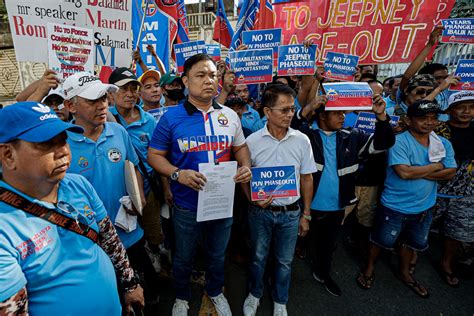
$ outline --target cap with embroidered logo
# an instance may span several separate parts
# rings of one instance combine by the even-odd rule
[[[18,139],[30,142],[44,142],[67,130],[76,133],[83,133],[83,128],[60,120],[51,108],[43,104],[35,102],[19,102],[6,107],[0,110],[0,122],[3,122],[0,126],[0,143],[7,143]]]
[[[408,107],[407,112],[407,116],[410,117],[421,117],[425,116],[430,113],[439,114],[443,113],[443,112],[440,107],[436,101],[423,100],[419,100],[414,103]]]
[[[474,91],[462,91],[455,93],[451,94],[448,100],[448,106],[447,111],[450,107],[462,102],[466,102],[469,101],[474,102]]]
[[[109,78],[109,84],[113,84],[119,87],[121,87],[131,82],[135,82],[139,85],[141,85],[136,76],[130,69],[123,67],[119,67],[114,70],[111,74]]]
[[[64,81],[63,86],[63,91],[66,98],[64,99],[69,100],[74,97],[77,96],[90,100],[96,100],[104,96],[108,92],[114,92],[118,91],[118,87],[110,84],[106,84],[102,83],[100,79],[96,76],[91,73],[87,72],[79,72],[70,76]]]

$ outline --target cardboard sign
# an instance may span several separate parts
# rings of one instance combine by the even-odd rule
[[[278,48],[281,44],[282,28],[276,28],[274,29],[268,29],[260,30],[246,31],[242,32],[242,43],[248,46],[248,49],[254,50],[255,49],[264,49],[269,48],[273,49],[274,66],[277,67],[278,53]]]
[[[347,81],[354,81],[354,73],[356,72],[356,68],[358,64],[359,58],[358,56],[338,53],[334,52],[328,52],[324,65],[325,75],[324,73],[325,78]]]
[[[260,50],[248,50],[229,52],[229,54],[231,69],[235,71],[237,84],[251,84],[271,82],[273,75],[273,53],[272,49],[264,49]]]
[[[201,41],[188,42],[174,45],[174,49],[176,57],[177,70],[181,74],[183,71],[184,64],[187,59],[192,56],[198,54],[203,53],[207,53],[206,46],[205,42],[201,40]]]
[[[132,32],[131,14],[133,1],[105,1],[91,0],[87,1],[71,0],[64,1],[52,0],[6,0],[5,4],[9,19],[11,32],[14,44],[17,61],[48,62],[47,23],[65,24],[78,27],[93,29],[95,56],[94,64],[112,66],[112,67],[123,66],[129,67],[131,62],[132,40],[131,36]]]
[[[457,91],[462,90],[474,90],[474,60],[461,59],[463,60],[459,60],[456,70],[454,75],[462,78],[458,85],[449,87],[449,90],[453,90]]]
[[[274,198],[283,198],[299,196],[295,171],[295,166],[280,166],[278,167],[272,167],[252,168],[251,195],[253,201],[263,200],[267,199],[270,195]]]
[[[49,68],[58,73],[59,79],[64,79],[77,72],[87,71],[93,73],[94,69],[94,60],[93,55],[94,51],[93,30],[72,26],[53,23],[47,23]]]
[[[441,41],[445,43],[461,43],[474,44],[474,18],[464,18],[460,19],[447,19],[442,21],[444,28],[442,35]]]
[[[221,60],[221,50],[220,45],[216,44],[206,44],[206,46],[207,54],[211,56],[214,61],[218,61]]]
[[[363,131],[368,133],[373,134],[375,130],[376,117],[374,113],[372,112],[360,112],[358,115],[356,123],[355,122],[354,128],[356,128]],[[391,121],[390,122],[393,127],[397,125],[399,120],[399,116],[391,115],[393,116],[390,116]]]
[[[326,110],[372,110],[372,100],[373,92],[367,82],[349,82],[345,83],[323,83],[322,85],[328,100],[325,106]]]
[[[316,59],[316,53],[317,45],[313,45],[306,47],[303,45],[287,45],[278,47],[278,76],[305,75],[314,75],[316,68],[315,69]]]

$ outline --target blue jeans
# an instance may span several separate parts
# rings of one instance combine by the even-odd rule
[[[263,295],[264,284],[263,280],[266,261],[269,251],[273,239],[273,248],[275,263],[274,287],[272,291],[272,295],[274,302],[281,304],[287,304],[288,300],[288,295],[291,277],[291,265],[293,258],[298,234],[298,230],[300,215],[300,210],[281,212],[275,212],[250,205],[248,218],[251,244],[250,287],[250,293],[260,299]]]
[[[370,236],[370,241],[379,246],[386,249],[393,250],[398,239],[404,245],[416,251],[425,251],[428,247],[428,237],[432,219],[432,208],[418,214],[404,214],[388,208],[383,205],[380,205],[376,212],[374,229]]]
[[[193,259],[195,255],[198,242],[202,238],[203,245],[206,256],[206,291],[209,296],[213,297],[222,293],[222,288],[224,284],[224,267],[225,253],[231,232],[232,218],[201,222],[196,222],[196,213],[188,210],[182,209],[175,205],[173,208],[172,218],[174,227],[175,245],[173,259],[173,274],[175,281],[176,298],[189,301],[191,298],[191,292],[189,284],[189,280],[192,272]]]

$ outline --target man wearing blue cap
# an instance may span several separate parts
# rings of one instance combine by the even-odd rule
[[[80,175],[66,174],[71,160],[66,131],[79,134],[83,132],[83,128],[61,121],[48,106],[34,102],[21,102],[0,110],[0,158],[4,178],[0,183],[0,214],[2,221],[0,238],[0,314],[76,314],[121,315],[120,306],[115,278],[116,274],[126,292],[124,296],[127,312],[133,303],[143,307],[143,292],[131,267],[125,250],[109,218],[102,202],[89,182]]]

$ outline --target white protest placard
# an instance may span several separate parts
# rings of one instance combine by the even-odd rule
[[[199,191],[198,197],[197,216],[197,222],[228,218],[232,217],[235,189],[235,184],[234,177],[237,171],[237,161],[229,161],[217,164],[211,163],[199,163],[199,172],[203,174],[206,177],[207,181],[203,189]]]
[[[116,1],[94,0],[5,0],[17,61],[48,62],[47,35],[47,23],[54,23],[72,25],[79,27],[93,29],[93,38],[95,46],[95,57],[94,64],[112,66],[129,66],[131,61],[132,43],[131,33],[132,1],[126,0]]]
[[[60,79],[64,79],[77,72],[85,71],[93,73],[94,69],[94,62],[93,58],[94,48],[92,30],[73,26],[53,23],[48,23],[47,27],[48,41],[48,62],[49,68],[58,73]]]

